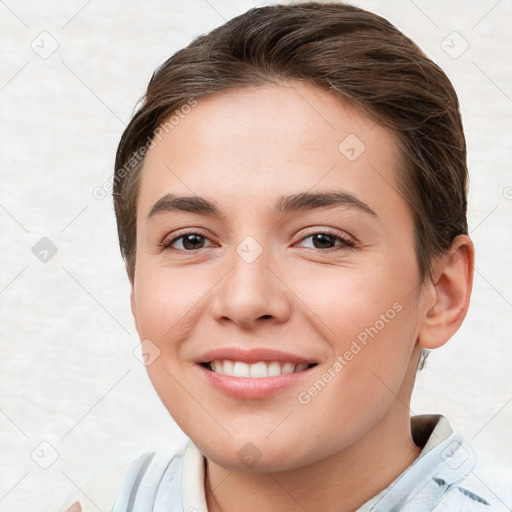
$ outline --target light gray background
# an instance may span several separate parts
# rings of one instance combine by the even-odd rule
[[[94,199],[92,191],[111,179],[117,142],[155,67],[197,35],[254,6],[269,3],[246,0],[134,1],[26,1],[0,0],[0,228],[1,232],[0,271],[1,380],[0,405],[1,457],[0,482],[0,510],[48,510],[83,481],[114,462],[130,459],[145,449],[176,450],[188,439],[180,432],[155,394],[143,366],[135,356],[138,340],[129,308],[129,289],[118,247],[112,198]],[[510,160],[512,113],[512,69],[505,61],[512,43],[512,3],[508,0],[445,1],[403,0],[393,2],[358,0],[351,3],[384,15],[415,41],[449,74],[459,94],[467,137],[471,180],[469,222],[477,253],[472,304],[463,327],[446,346],[430,354],[427,368],[418,377],[411,413],[442,413],[471,441],[482,463],[512,468],[512,386],[510,376],[512,356],[512,179]],[[48,237],[58,250],[45,264],[31,250],[42,237]]]

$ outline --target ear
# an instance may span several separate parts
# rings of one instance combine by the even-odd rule
[[[138,325],[137,316],[136,305],[134,295],[134,285],[132,282],[131,286],[130,297],[130,303],[132,314],[134,319],[137,332],[139,332]]]
[[[428,283],[429,292],[424,295],[430,297],[425,304],[419,332],[418,341],[421,347],[429,349],[437,348],[445,344],[457,331],[465,318],[469,305],[473,282],[474,264],[474,246],[468,235],[459,235],[454,240],[450,248],[435,264],[432,281]]]

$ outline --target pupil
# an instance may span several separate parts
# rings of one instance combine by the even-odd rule
[[[183,240],[183,244],[186,249],[196,249],[197,247],[197,243],[199,242],[200,243],[202,238],[200,235],[192,234],[186,236]]]
[[[324,248],[324,246],[322,246],[322,239],[324,244],[326,243],[329,244],[327,245],[332,244],[331,236],[327,234],[318,234],[314,236],[314,239],[315,241],[320,240],[320,248]],[[316,243],[315,246],[317,245]]]

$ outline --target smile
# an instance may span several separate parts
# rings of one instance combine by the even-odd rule
[[[315,365],[315,363],[309,364],[302,363],[298,364],[290,362],[281,362],[275,361],[269,362],[261,361],[251,364],[240,361],[226,360],[217,359],[208,363],[203,363],[202,366],[215,373],[233,377],[243,377],[260,378],[273,377],[281,375],[295,373],[303,371]]]

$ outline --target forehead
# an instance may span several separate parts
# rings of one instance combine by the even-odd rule
[[[231,205],[242,193],[246,198],[274,204],[276,197],[283,194],[301,193],[307,190],[343,189],[358,196],[363,196],[378,209],[384,192],[388,194],[387,202],[405,202],[397,190],[396,179],[399,156],[394,134],[330,92],[313,85],[293,81],[285,83],[234,89],[225,93],[197,98],[197,105],[168,125],[168,133],[164,132],[145,158],[138,201],[138,210],[145,216],[155,201],[166,193],[207,196],[213,199],[222,199]]]

